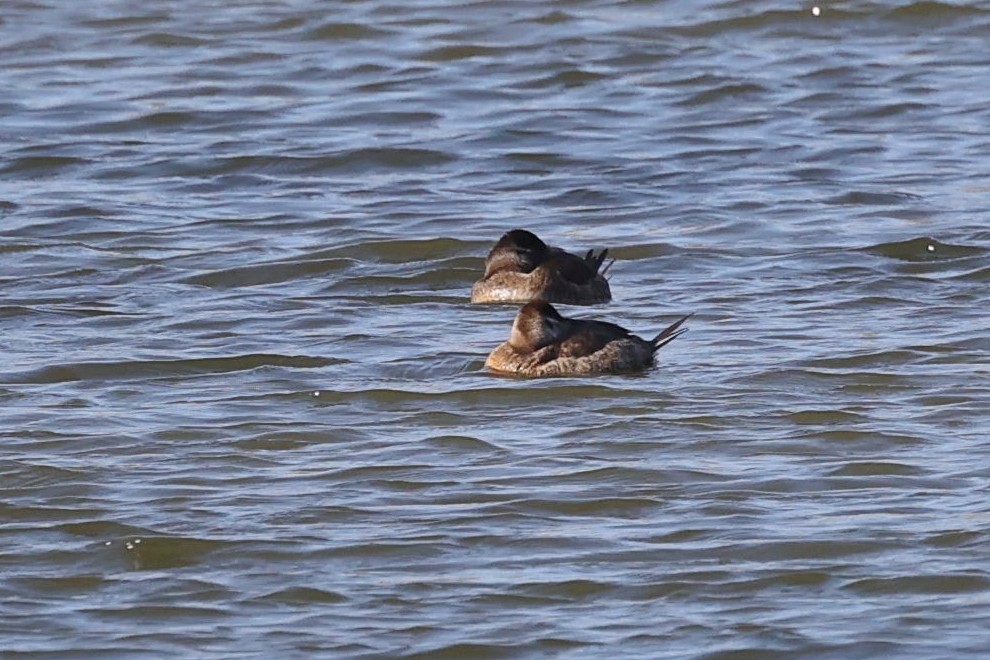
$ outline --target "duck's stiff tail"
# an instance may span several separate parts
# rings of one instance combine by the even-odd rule
[[[607,248],[597,255],[593,250],[588,250],[587,254],[585,255],[584,260],[593,271],[603,276],[614,262],[614,258],[609,264],[605,266],[605,269],[600,271],[602,264],[607,257],[608,250]]]
[[[651,341],[654,353],[665,345],[669,343],[688,330],[685,328],[679,329],[681,325],[694,315],[693,312],[678,320],[663,330],[655,337]]]

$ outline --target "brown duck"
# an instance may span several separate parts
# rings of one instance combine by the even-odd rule
[[[611,298],[610,286],[604,276],[612,262],[601,268],[607,256],[607,249],[597,254],[590,250],[582,257],[548,245],[531,232],[521,229],[515,229],[504,234],[488,254],[483,278],[472,286],[471,303],[484,303],[528,302],[534,300],[577,305],[587,305],[608,302]]]
[[[650,340],[642,339],[618,325],[601,321],[566,318],[560,315],[552,305],[542,301],[527,303],[519,312],[513,324],[509,340],[496,348],[487,358],[485,365],[495,371],[529,377],[582,375],[629,372],[645,369],[653,365],[656,352],[685,331],[679,327],[692,315],[684,316]]]

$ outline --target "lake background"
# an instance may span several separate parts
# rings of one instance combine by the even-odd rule
[[[760,658],[954,658],[983,655],[990,644],[990,344],[987,335],[990,229],[990,3],[915,2],[810,3],[589,1],[529,2],[70,2],[14,0],[0,15],[0,640],[3,657]],[[646,336],[691,311],[690,332],[662,350],[660,368],[635,376],[522,380],[488,375],[482,360],[508,333],[516,308],[467,303],[491,243],[515,226],[574,251],[610,248],[613,303],[563,313],[609,319]]]

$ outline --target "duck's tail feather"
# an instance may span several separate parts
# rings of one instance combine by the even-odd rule
[[[595,254],[594,250],[588,250],[584,258],[585,263],[595,272],[598,272],[606,258],[609,250],[606,247],[600,254]],[[602,271],[601,275],[604,275],[604,271]],[[607,265],[605,271],[608,267]]]
[[[612,260],[607,263],[601,271],[600,274],[602,277],[606,276],[608,271],[612,266],[615,262],[615,261],[614,257]]]
[[[665,345],[669,343],[688,330],[687,328],[680,328],[680,326],[695,314],[693,312],[678,320],[663,330],[655,337],[651,341],[654,353]]]

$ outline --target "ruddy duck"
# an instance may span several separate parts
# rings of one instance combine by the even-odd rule
[[[600,269],[608,253],[607,249],[596,254],[590,249],[583,258],[558,248],[549,246],[531,232],[521,229],[515,229],[504,234],[488,254],[484,277],[472,286],[471,303],[527,302],[537,300],[567,304],[586,305],[608,302],[611,298],[610,287],[604,275],[614,261]]]
[[[552,305],[542,301],[527,303],[520,311],[513,324],[509,340],[492,351],[484,364],[492,370],[530,377],[580,375],[626,372],[641,370],[653,365],[655,352],[687,330],[678,328],[692,315],[685,316],[662,331],[651,340],[645,340],[614,324],[600,321],[565,318],[558,313]]]

